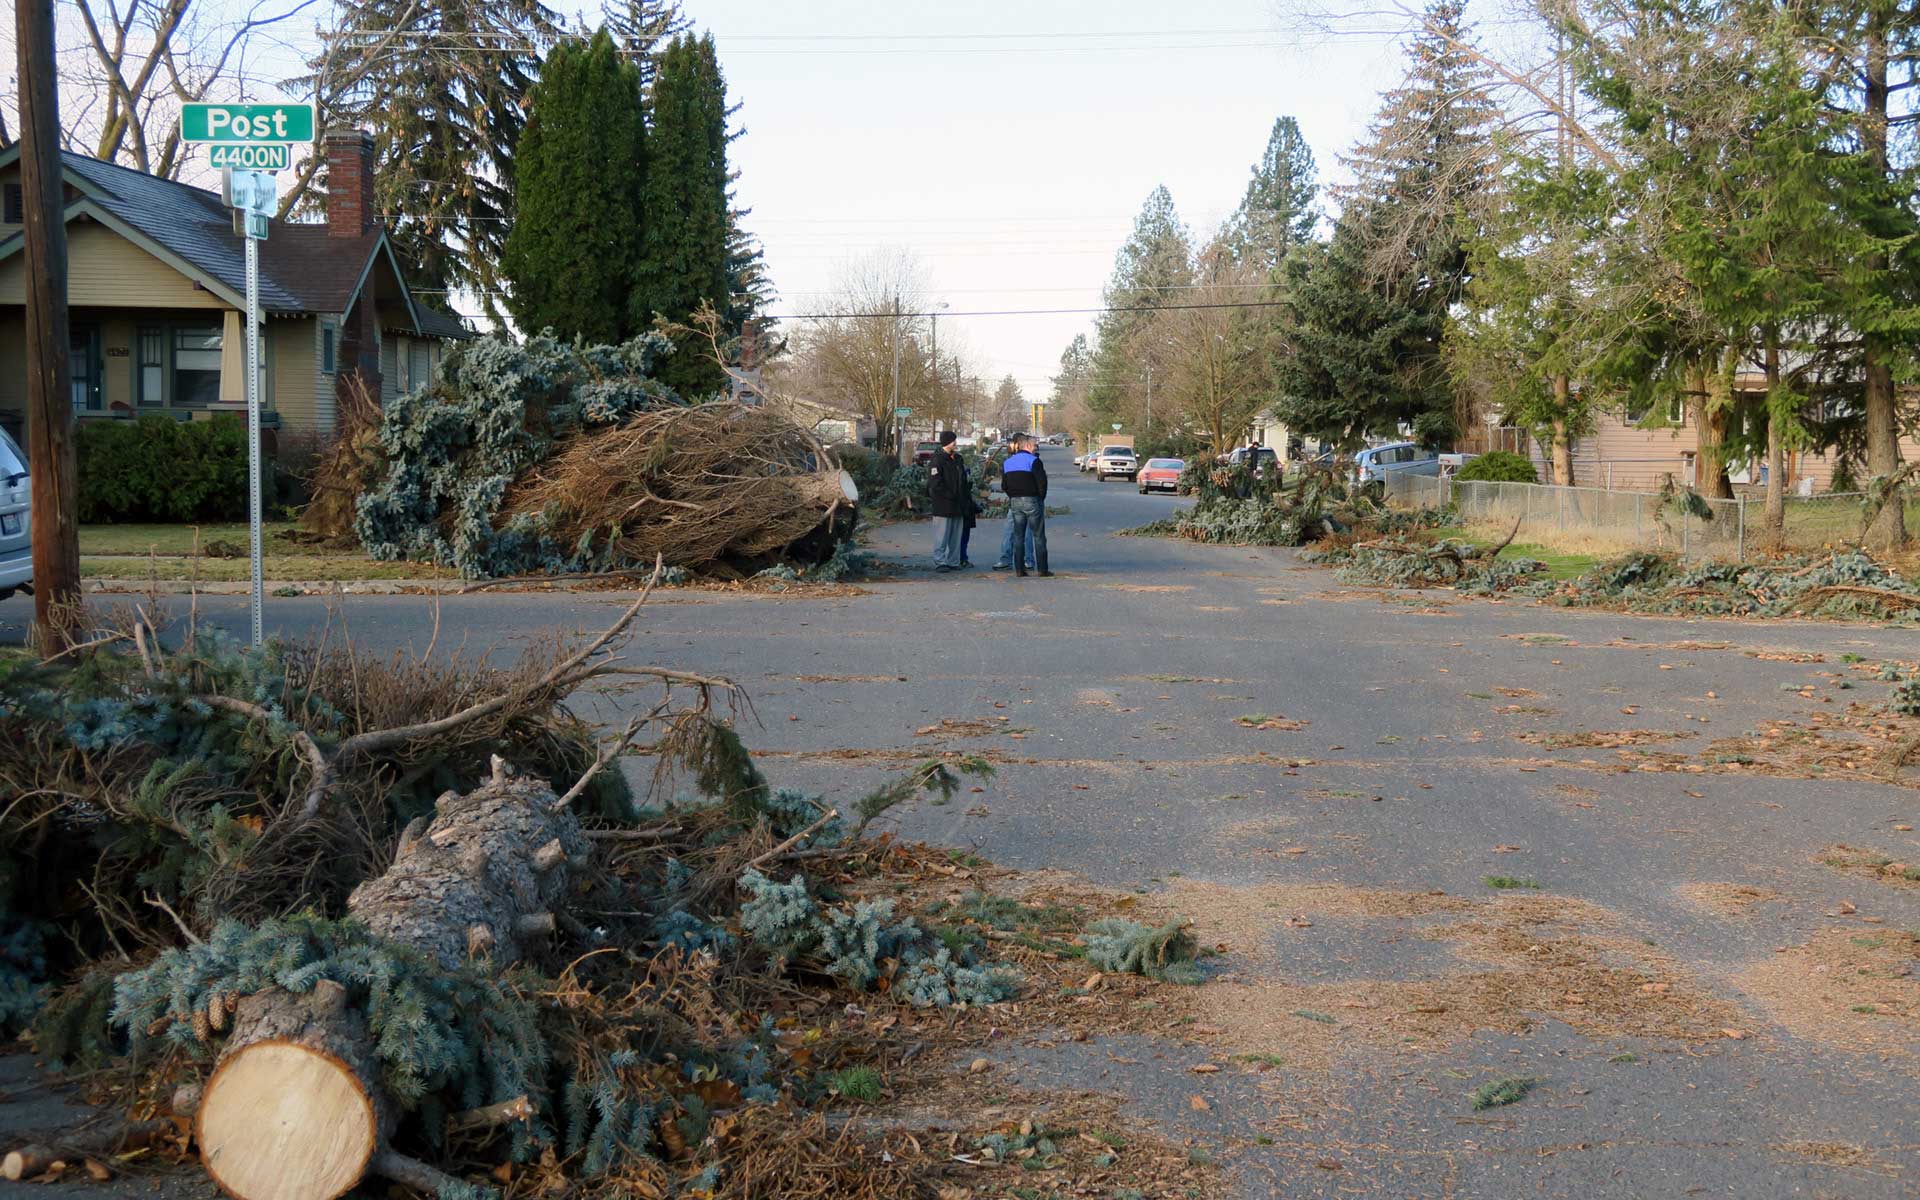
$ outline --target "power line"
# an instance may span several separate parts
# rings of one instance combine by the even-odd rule
[[[895,312],[891,310],[862,313],[824,313],[768,314],[765,319],[799,321],[844,319],[858,317],[906,319],[937,316],[941,318],[1007,316],[1100,314],[1114,312],[1158,312],[1277,307],[1289,302],[1282,300],[1188,304],[1109,306],[1041,309],[963,310],[944,310],[921,312]]]

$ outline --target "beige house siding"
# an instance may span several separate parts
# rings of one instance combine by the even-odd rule
[[[77,219],[69,223],[69,306],[147,307],[225,309],[226,302],[195,284],[163,261],[95,222]],[[0,263],[0,304],[25,304],[25,255],[17,253]]]
[[[307,317],[271,319],[266,324],[267,342],[270,346],[267,363],[274,408],[280,418],[283,429],[331,431],[332,415],[330,402],[323,423],[318,405],[317,320]]]
[[[1669,475],[1684,484],[1693,482],[1693,458],[1698,448],[1697,430],[1691,424],[1642,430],[1615,414],[1601,414],[1594,432],[1576,442],[1574,460],[1576,485],[1638,491],[1658,491]],[[1791,451],[1787,456],[1789,485],[1798,487],[1803,479],[1810,480],[1813,492],[1828,491],[1837,460],[1833,455]],[[1908,436],[1901,441],[1902,461],[1920,461],[1920,441]],[[1535,442],[1531,453],[1544,481],[1547,473],[1545,449]],[[1750,481],[1758,484],[1757,468]]]

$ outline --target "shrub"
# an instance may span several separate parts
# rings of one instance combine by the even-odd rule
[[[203,421],[182,422],[167,414],[149,413],[133,421],[86,422],[78,427],[76,441],[79,519],[83,522],[234,520],[245,515],[247,494],[247,448],[245,423],[225,414]]]
[[[1454,478],[1460,481],[1474,481],[1538,483],[1538,476],[1535,468],[1530,460],[1516,453],[1505,451],[1493,451],[1474,458],[1459,469]]]

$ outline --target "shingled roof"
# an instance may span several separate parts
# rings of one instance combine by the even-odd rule
[[[244,241],[233,234],[231,212],[218,194],[75,153],[62,152],[68,183],[81,197],[69,203],[69,217],[91,206],[234,296],[245,295]],[[280,315],[344,312],[367,279],[377,256],[386,255],[398,276],[401,272],[384,231],[377,228],[357,237],[335,236],[325,225],[275,222],[260,251],[260,293],[263,310]],[[458,320],[426,309],[409,298],[415,328],[423,335],[469,339],[474,333]],[[0,259],[19,249],[20,234],[0,242]],[[0,154],[0,167],[17,157],[18,145]]]

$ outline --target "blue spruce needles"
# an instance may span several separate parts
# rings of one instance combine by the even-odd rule
[[[1173,922],[1154,929],[1122,918],[1106,918],[1090,926],[1087,941],[1087,959],[1103,971],[1138,974],[1152,979],[1179,984],[1198,984],[1205,979],[1194,960],[1199,949],[1183,922]]]

